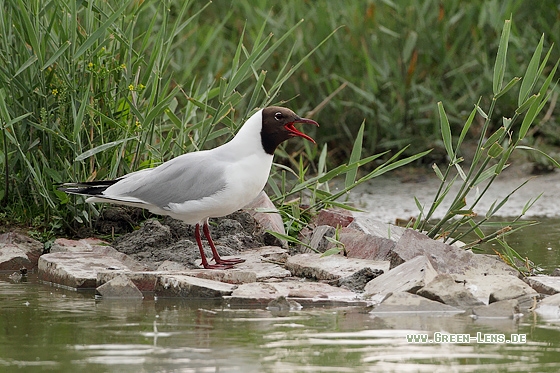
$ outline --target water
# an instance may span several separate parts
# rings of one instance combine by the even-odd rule
[[[463,316],[447,316],[433,317],[407,314],[376,317],[363,308],[305,308],[280,317],[264,309],[232,309],[222,302],[147,298],[141,301],[96,300],[92,292],[75,292],[39,283],[33,273],[26,282],[12,283],[5,272],[0,277],[0,372],[9,372],[276,372],[560,372],[560,320],[547,321],[530,314],[519,320],[502,319],[476,320]],[[550,268],[559,265],[560,221],[549,220],[527,232],[511,237],[510,241],[521,253]],[[425,333],[433,339],[433,332],[442,332],[470,335],[473,339],[467,343],[408,343],[407,335]],[[526,336],[526,343],[479,343],[474,339],[478,332],[480,336],[502,335],[509,340],[513,334]]]

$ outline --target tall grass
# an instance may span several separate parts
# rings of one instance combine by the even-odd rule
[[[522,144],[528,133],[535,125],[537,117],[548,102],[556,85],[555,76],[560,60],[556,60],[551,70],[546,72],[546,67],[552,52],[552,47],[545,51],[544,46],[544,35],[540,38],[523,76],[513,77],[509,81],[505,80],[505,73],[508,61],[508,47],[510,39],[512,24],[511,20],[505,20],[498,48],[493,71],[491,103],[487,109],[483,108],[480,99],[474,106],[459,135],[454,142],[447,113],[442,102],[438,103],[442,139],[449,161],[448,165],[443,171],[434,163],[433,168],[441,183],[430,206],[426,209],[416,200],[420,212],[414,228],[427,231],[428,236],[453,243],[463,239],[473,232],[478,236],[476,240],[466,244],[464,248],[471,248],[481,243],[496,240],[504,247],[503,259],[515,266],[518,259],[524,260],[505,242],[504,237],[516,230],[535,222],[520,222],[521,218],[540,196],[536,196],[528,201],[518,216],[512,221],[493,225],[492,218],[507,202],[510,196],[530,180],[525,181],[512,191],[504,191],[502,200],[496,200],[485,213],[481,214],[478,204],[482,198],[502,172],[509,166],[508,162],[513,152],[519,149],[535,151],[539,150]],[[484,122],[472,162],[466,166],[460,153],[463,143],[477,116]],[[495,117],[499,100],[508,95],[515,96],[518,106],[507,116],[502,117],[501,126],[494,130],[490,125]],[[441,208],[444,200],[452,200],[443,217],[430,227],[430,219],[435,211]],[[482,231],[485,226],[499,226],[496,230],[489,234]],[[461,186],[455,195],[450,195],[451,187],[457,182]],[[541,152],[543,156],[548,157],[556,167],[560,167],[558,162]],[[530,272],[532,268],[524,268],[516,267],[521,271]],[[465,225],[469,229],[460,229]]]
[[[557,9],[548,2],[492,1],[404,1],[306,2],[290,0],[281,4],[269,1],[201,2],[170,0],[71,2],[59,0],[0,0],[0,168],[2,175],[0,194],[3,218],[25,221],[49,222],[55,225],[71,216],[83,222],[92,211],[57,192],[53,185],[62,181],[110,178],[144,167],[152,166],[185,152],[207,148],[230,137],[256,107],[285,102],[299,113],[309,112],[322,126],[314,137],[327,148],[293,143],[279,152],[281,162],[296,170],[295,188],[282,186],[289,173],[278,168],[271,186],[275,199],[285,201],[286,194],[301,192],[300,183],[310,187],[313,205],[333,204],[338,193],[329,193],[326,176],[343,175],[348,189],[363,177],[356,169],[367,167],[365,178],[379,174],[380,167],[407,144],[413,144],[402,153],[409,162],[428,147],[443,147],[435,102],[445,99],[451,129],[457,130],[470,111],[469,103],[485,96],[492,77],[491,61],[497,50],[502,20],[512,14],[524,26],[511,29],[511,40],[522,49],[545,33],[544,48],[560,35]],[[509,62],[506,77],[530,64],[524,53],[520,53]],[[319,177],[310,182],[302,180],[305,169]],[[379,157],[372,156],[392,149],[393,153]],[[555,49],[548,60],[559,60]],[[343,168],[336,168],[341,160],[348,160]],[[364,158],[372,163],[364,167]]]

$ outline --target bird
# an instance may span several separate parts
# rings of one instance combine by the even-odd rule
[[[270,106],[256,111],[240,128],[236,135],[229,141],[215,148],[186,153],[165,162],[156,167],[144,169],[127,174],[113,180],[63,183],[57,189],[70,194],[86,196],[87,203],[109,203],[144,208],[155,214],[166,215],[195,226],[195,238],[201,255],[202,265],[205,269],[230,269],[236,264],[244,262],[244,259],[225,259],[221,258],[211,237],[208,219],[226,216],[241,209],[254,200],[265,187],[271,170],[274,152],[281,143],[293,137],[301,137],[315,144],[315,140],[294,126],[300,123],[320,126],[316,121],[298,116],[295,112],[286,107]],[[204,253],[200,230],[201,225],[205,237],[211,249],[213,264],[209,263]]]

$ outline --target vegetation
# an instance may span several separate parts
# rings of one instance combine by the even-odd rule
[[[441,182],[433,202],[427,210],[416,200],[420,213],[414,224],[415,229],[427,230],[427,235],[433,238],[440,238],[453,244],[474,232],[478,237],[475,241],[465,244],[464,248],[471,248],[481,243],[496,240],[504,247],[503,259],[523,272],[530,272],[534,266],[522,257],[503,240],[505,236],[522,227],[536,223],[528,221],[519,220],[540,196],[530,200],[516,218],[510,222],[500,222],[498,229],[490,234],[485,234],[481,227],[490,225],[497,226],[491,220],[512,194],[529,181],[527,180],[508,194],[500,201],[495,201],[482,217],[476,212],[478,203],[497,177],[508,167],[508,161],[515,149],[538,150],[528,146],[520,145],[534,125],[537,116],[548,102],[552,93],[551,88],[560,60],[557,61],[542,83],[538,82],[545,69],[552,50],[550,48],[542,60],[544,36],[540,39],[523,77],[514,77],[506,84],[504,83],[508,46],[511,29],[511,20],[506,20],[503,29],[493,71],[493,95],[489,109],[485,111],[480,105],[480,101],[475,105],[464,125],[455,145],[453,139],[448,118],[442,103],[438,103],[441,131],[449,162],[443,173],[434,162],[433,169]],[[518,88],[517,107],[510,117],[502,117],[502,125],[493,132],[489,128],[498,100],[514,88]],[[465,171],[462,157],[458,156],[462,144],[471,127],[476,116],[480,116],[484,121],[473,158]],[[429,222],[431,217],[447,197],[453,197],[443,218],[430,227]],[[458,179],[462,183],[456,196],[448,196],[451,187]],[[543,156],[548,158],[556,167],[560,166],[554,159],[541,152]],[[472,191],[479,186],[483,189],[474,196]],[[524,260],[525,268],[517,266],[518,260]],[[470,229],[461,229],[464,225]],[[522,119],[521,124],[516,123]]]
[[[105,2],[49,0],[0,0],[0,182],[1,219],[58,229],[70,221],[87,222],[96,210],[55,190],[57,182],[110,178],[160,163],[182,153],[210,147],[231,137],[254,109],[278,102],[317,120],[322,126],[314,136],[321,145],[315,148],[303,141],[281,148],[270,184],[272,197],[283,207],[288,228],[296,233],[305,223],[308,212],[334,203],[356,185],[409,162],[437,163],[449,157],[449,170],[459,166],[460,143],[478,135],[481,152],[488,144],[486,136],[494,134],[492,152],[479,154],[480,164],[464,182],[480,181],[479,173],[507,158],[509,149],[541,145],[544,133],[554,147],[560,138],[550,124],[560,110],[553,105],[558,96],[552,83],[534,100],[537,85],[543,87],[542,74],[554,81],[553,66],[559,59],[558,48],[550,48],[560,38],[559,10],[553,2],[500,1],[359,1],[349,2],[325,1],[306,2],[291,0],[280,5],[266,0],[204,3],[167,0]],[[509,40],[514,46],[497,80],[494,68],[503,22],[512,15]],[[532,117],[529,130],[505,145],[517,115],[520,120],[536,101],[546,114]],[[521,71],[527,71],[520,84],[524,98],[512,96],[508,82]],[[549,55],[538,64],[538,72],[526,50],[536,44]],[[332,194],[327,182],[338,175],[344,177],[344,189]],[[293,195],[307,191],[311,209],[302,210]],[[453,227],[440,225],[431,235],[453,232]],[[423,210],[417,225],[429,220],[429,211]],[[452,222],[460,209],[455,208],[445,223]],[[547,156],[537,155],[542,163],[551,164]],[[471,119],[473,101],[479,114]],[[530,89],[524,84],[529,73],[532,83]],[[513,118],[502,125],[501,117]],[[436,148],[426,157],[427,149]]]

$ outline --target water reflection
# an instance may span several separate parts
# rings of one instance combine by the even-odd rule
[[[96,300],[93,293],[75,292],[38,284],[31,275],[28,283],[11,283],[0,273],[0,366],[2,371],[41,371],[73,372],[80,370],[91,372],[370,372],[384,371],[405,372],[491,372],[560,371],[560,324],[541,320],[531,314],[517,321],[510,319],[472,319],[461,315],[440,317],[421,315],[374,315],[362,308],[316,308],[290,312],[287,317],[276,317],[268,310],[233,308],[219,301],[201,302],[168,299],[120,300]],[[409,344],[405,336],[415,333],[428,333],[431,337],[434,332],[476,335],[480,333],[527,334],[527,344],[435,343]]]

